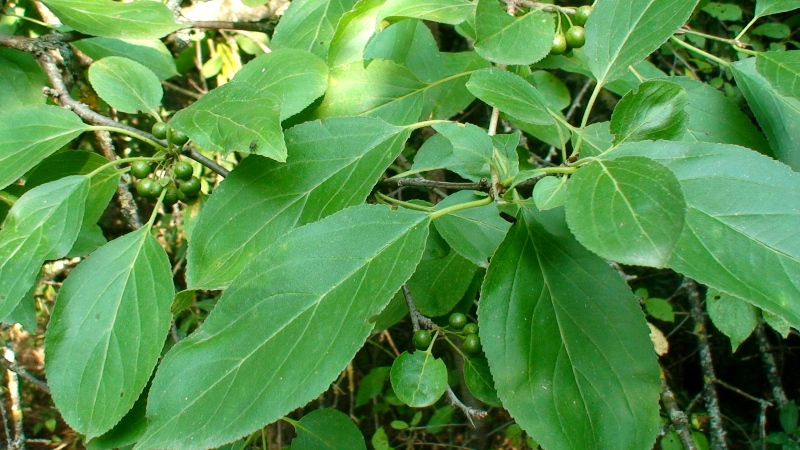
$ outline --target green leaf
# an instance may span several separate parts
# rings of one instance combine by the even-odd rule
[[[800,326],[800,303],[793,300],[800,297],[800,240],[796,238],[800,229],[800,176],[785,165],[752,151],[732,145],[660,141],[625,144],[608,155],[613,157],[644,156],[654,159],[672,171],[680,183],[687,206],[685,226],[667,266],[702,283],[742,299],[785,319],[794,327]]]
[[[466,84],[469,76],[475,71],[489,67],[490,63],[481,57],[475,52],[461,52],[457,53],[441,53],[441,62],[442,78],[435,83],[430,95],[425,97],[435,100],[431,114],[432,119],[446,119],[466,109],[475,100],[475,96],[467,89]]]
[[[560,111],[567,108],[571,103],[571,96],[569,91],[565,84],[557,77],[549,72],[541,70],[537,70],[526,78],[539,92],[544,100],[552,109]]]
[[[43,2],[63,23],[80,32],[96,36],[124,39],[153,39],[160,38],[185,26],[175,21],[172,13],[164,3],[148,1],[139,1],[128,3],[124,3],[107,0],[44,0]]]
[[[782,96],[770,85],[769,81],[760,75],[756,70],[756,58],[749,58],[731,65],[736,82],[768,140],[773,153],[778,160],[787,164],[795,170],[800,170],[800,142],[796,138],[800,132],[800,99]]]
[[[565,205],[567,219],[571,230],[584,246],[604,258],[626,264],[656,267],[665,267],[683,230],[686,207],[680,185],[671,171],[659,163],[646,158],[636,157],[605,161],[599,160],[580,168],[568,183],[568,195]]]
[[[521,133],[519,131],[509,134],[497,134],[491,137],[494,148],[493,153],[493,164],[496,166],[501,178],[505,179],[515,176],[519,171],[519,157],[517,151],[521,136]]]
[[[361,61],[338,67],[331,70],[328,90],[316,113],[318,118],[353,116],[366,116],[380,118],[395,125],[407,125],[417,121],[422,112],[425,91],[428,85],[418,80],[409,69],[388,60],[373,60],[366,65]]]
[[[274,31],[271,42],[273,50],[278,50],[286,48],[305,50],[323,59],[327,58],[329,48],[339,19],[356,4],[356,0],[294,0],[282,17]]]
[[[338,66],[349,64],[363,59],[364,50],[375,32],[379,12],[385,0],[359,0],[353,8],[341,17],[331,40],[327,61],[329,67],[334,68]]]
[[[796,0],[757,0],[756,3],[755,14],[756,18],[788,11],[800,8]]]
[[[132,407],[147,383],[159,357],[171,320],[170,306],[174,295],[171,267],[166,252],[150,233],[150,227],[146,226],[108,243],[93,253],[74,270],[63,284],[46,335],[46,368],[54,402],[67,423],[74,429],[92,439],[111,429]]]
[[[388,19],[387,22],[391,22],[400,18],[412,18],[447,24],[456,25],[464,21],[475,9],[475,4],[468,0],[386,0],[377,17],[378,22]]]
[[[379,366],[371,369],[369,373],[362,378],[358,386],[358,391],[356,397],[356,407],[366,404],[371,400],[381,394],[383,390],[385,382],[389,375],[390,367],[386,366]]]
[[[701,9],[711,16],[721,21],[730,21],[737,22],[742,20],[742,11],[741,6],[729,3],[709,2]]]
[[[491,406],[500,407],[502,406],[498,397],[488,363],[485,357],[481,356],[469,357],[464,359],[464,378],[466,386],[475,398]]]
[[[125,416],[110,430],[102,435],[95,438],[86,443],[86,450],[110,450],[124,448],[133,444],[143,435],[147,427],[146,412],[147,397],[149,392],[149,385],[148,385]]]
[[[82,133],[88,128],[75,114],[59,107],[48,105],[39,105],[2,113],[0,119],[0,189],[5,188],[23,175],[31,168]]]
[[[251,155],[238,165],[209,198],[201,212],[192,234],[187,257],[187,283],[190,288],[218,289],[226,287],[254,256],[261,252],[293,228],[319,219],[346,207],[362,203],[387,166],[398,156],[410,132],[372,118],[347,118],[301,124],[286,131],[286,141],[292,158],[284,164]]]
[[[430,352],[416,351],[413,353],[403,352],[393,363],[390,374],[391,383],[395,393],[400,400],[411,407],[422,407],[429,406],[435,403],[445,391],[447,386],[447,368],[442,360],[434,357]]]
[[[84,206],[89,186],[89,179],[84,176],[70,176],[34,188],[21,196],[10,210],[0,232],[0,318],[4,318],[10,314],[36,283],[41,266],[45,261],[63,257],[69,252],[78,236],[84,214]]]
[[[8,112],[29,106],[44,104],[47,99],[43,94],[42,88],[49,84],[46,76],[41,67],[32,55],[21,51],[8,48],[0,48],[0,102],[3,106],[3,111]]]
[[[98,37],[75,41],[71,44],[96,61],[109,56],[119,56],[128,58],[143,65],[155,73],[160,80],[165,80],[178,75],[176,65],[171,54],[164,43],[157,39],[147,40],[126,40]]]
[[[453,423],[453,416],[456,411],[456,408],[450,405],[445,405],[436,409],[436,410],[427,423],[426,427],[426,431],[432,434],[438,434],[444,430]]]
[[[335,450],[339,449],[366,450],[365,440],[359,429],[347,415],[335,409],[326,408],[316,410],[306,415],[298,422],[293,424],[298,436],[290,442],[292,450],[321,450],[328,449]]]
[[[671,304],[666,300],[659,298],[647,298],[645,301],[645,307],[648,314],[657,319],[668,322],[674,322],[674,312]]]
[[[414,299],[415,306],[425,315],[431,317],[440,316],[450,312],[462,298],[469,287],[477,268],[473,263],[455,252],[451,252],[448,256],[440,259],[421,260],[414,275],[409,279],[407,284]]]
[[[796,432],[798,425],[798,408],[794,400],[792,400],[780,407],[779,419],[782,427],[786,433],[791,434]]]
[[[22,300],[17,305],[9,314],[2,319],[2,323],[6,325],[20,324],[22,328],[32,334],[36,333],[38,328],[34,295],[36,288],[35,283],[28,292],[24,295]]]
[[[756,70],[773,86],[777,89],[780,94],[793,97],[800,99],[800,51],[789,51],[787,52],[763,52],[758,54],[756,58]]]
[[[484,206],[457,211],[437,218],[434,224],[441,235],[454,250],[480,267],[487,267],[489,259],[505,236],[511,225],[500,217],[495,205],[489,204]],[[470,191],[460,191],[452,194],[436,205],[436,211],[453,205],[477,200],[483,198]]]
[[[771,150],[764,136],[745,114],[729,99],[721,92],[705,83],[685,77],[669,77],[670,81],[680,86],[685,90],[688,100],[685,112],[689,115],[686,124],[686,134],[683,139],[688,142],[711,142],[741,145],[771,156]]]
[[[669,139],[680,137],[685,133],[687,114],[684,109],[688,101],[686,93],[679,85],[664,80],[651,80],[641,84],[637,91],[628,93],[619,101],[612,114],[610,126],[611,133],[615,135],[614,145],[626,141]]]
[[[370,318],[381,311],[413,272],[422,255],[428,230],[428,215],[412,211],[393,211],[385,206],[361,205],[339,212],[317,222],[295,229],[266,251],[256,256],[225,293],[199,329],[171,349],[163,359],[154,379],[148,404],[149,429],[137,449],[169,448],[200,449],[214,447],[254,431],[314,399],[334,381],[363,344],[373,328]],[[186,429],[192,429],[192,442],[186,440]]]
[[[371,443],[375,450],[392,450],[392,448],[389,444],[389,439],[385,429],[382,427],[377,429],[375,433],[371,439]]]
[[[580,152],[582,157],[598,156],[612,147],[613,136],[610,131],[610,122],[596,122],[583,129],[583,137]],[[572,135],[572,145],[575,146],[578,138],[578,133]]]
[[[143,65],[124,57],[110,56],[97,61],[89,67],[88,75],[90,83],[99,96],[111,106],[122,112],[135,114],[141,111],[158,117],[156,107],[160,104],[163,92],[159,79],[152,71]]]
[[[593,12],[586,24],[586,43],[583,50],[587,57],[590,70],[601,86],[621,77],[628,71],[628,66],[639,62],[666,42],[687,21],[699,0],[676,1],[672,0],[644,0],[633,2],[629,0],[599,0],[596,4]]]
[[[707,308],[708,314],[715,327],[729,338],[731,342],[732,352],[735,352],[741,343],[747,339],[758,324],[759,315],[757,309],[753,305],[733,296],[709,287],[706,297]]]
[[[548,176],[537,181],[533,189],[532,198],[537,208],[542,211],[564,205],[566,199],[567,185],[568,177],[560,177]]]
[[[761,310],[761,315],[764,320],[771,328],[785,339],[787,338],[791,330],[791,328],[788,322],[779,316],[769,312],[765,310]]]
[[[370,40],[364,51],[364,60],[379,59],[391,60],[409,69],[419,80],[428,83],[438,80],[446,75],[443,69],[442,55],[439,51],[438,45],[429,28],[421,20],[411,19],[394,24],[377,34]]]
[[[501,402],[521,427],[545,448],[595,449],[600,448],[651,448],[659,429],[660,372],[643,313],[627,285],[604,260],[587,251],[571,237],[560,209],[537,213],[524,206],[521,216],[493,257],[484,282],[478,312],[480,336]]]
[[[280,111],[280,120],[282,121],[298,113],[308,106],[316,99],[324,94],[328,85],[328,69],[324,62],[321,58],[303,50],[283,49],[264,54],[247,63],[234,77],[232,81],[247,83],[263,93],[271,94],[279,99]]]
[[[529,65],[537,62],[548,55],[552,45],[554,34],[554,21],[552,15],[537,9],[533,9],[520,17],[514,17],[505,12],[505,6],[494,0],[478,0],[476,12],[476,38],[474,46],[477,53],[487,60],[500,64],[515,65]]]
[[[472,74],[466,88],[480,99],[492,106],[498,108],[503,112],[527,123],[541,125],[552,125],[553,119],[548,111],[546,101],[536,88],[519,76],[504,70],[493,68],[478,71]]]
[[[765,23],[752,29],[750,33],[757,36],[765,36],[774,39],[781,40],[789,38],[792,30],[786,25],[782,23]]]
[[[445,136],[451,143],[453,147],[453,153],[464,165],[468,173],[475,175],[480,175],[488,172],[488,166],[492,163],[493,147],[492,141],[485,130],[472,124],[463,124],[452,122],[445,122],[432,126],[435,130]]]
[[[547,144],[555,147],[559,149],[564,149],[566,143],[570,141],[572,130],[566,125],[566,120],[562,113],[548,110],[551,115],[550,122],[546,125],[533,124],[513,118],[508,118],[512,123],[523,131],[529,134]],[[501,116],[505,119],[505,115]]]
[[[176,113],[169,125],[189,136],[194,143],[206,149],[226,154],[232,151],[257,154],[282,162],[286,160],[287,151],[280,122],[280,104],[278,98],[269,93],[254,89],[250,84],[239,82],[230,82],[213,90],[188,107]]]

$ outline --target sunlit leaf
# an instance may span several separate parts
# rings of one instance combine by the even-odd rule
[[[294,0],[281,18],[275,30],[271,40],[271,45],[274,50],[290,48],[308,51],[321,58],[325,59],[339,19],[356,4],[356,0]]]
[[[635,92],[628,93],[619,101],[612,114],[610,125],[610,132],[615,135],[614,144],[618,144],[625,141],[668,139],[679,137],[684,134],[688,116],[684,109],[688,101],[686,93],[679,85],[664,80],[651,80],[641,84]]]
[[[126,40],[98,37],[80,40],[71,44],[96,61],[109,56],[121,56],[140,63],[157,75],[159,79],[164,80],[178,75],[175,62],[165,44],[158,39],[144,40]]]
[[[535,8],[519,17],[513,17],[506,12],[505,5],[495,0],[478,0],[476,15],[476,38],[474,46],[477,53],[487,60],[500,64],[517,65],[527,65],[532,64],[547,56],[552,45],[554,34],[554,20],[552,15]]]
[[[466,86],[474,95],[490,105],[499,108],[502,112],[528,123],[542,125],[550,125],[553,120],[548,111],[546,101],[536,88],[519,76],[497,68],[491,68],[474,72]]]
[[[163,94],[163,90],[157,76],[147,67],[132,60],[123,57],[111,56],[100,60],[91,65],[88,72],[89,80],[97,94],[111,106],[122,112],[135,114],[141,111],[157,116],[156,107],[160,104]]]
[[[49,83],[45,74],[33,56],[21,51],[8,48],[0,48],[0,102],[3,106],[3,111],[7,112],[29,106],[44,104],[47,100],[41,89]]]
[[[405,352],[395,359],[390,374],[392,388],[399,399],[411,407],[423,407],[431,405],[437,401],[445,391],[447,384],[447,368],[442,360],[434,357],[430,352],[416,351],[412,353]]]
[[[172,13],[166,5],[160,2],[142,1],[124,3],[108,0],[46,0],[42,2],[65,24],[80,32],[96,36],[124,39],[149,39],[160,38],[185,26],[176,22]]]

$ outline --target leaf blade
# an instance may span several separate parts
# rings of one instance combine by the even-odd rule
[[[125,113],[135,114],[140,111],[155,115],[159,114],[154,109],[160,104],[163,94],[163,90],[156,74],[143,65],[127,58],[115,56],[110,56],[97,61],[91,65],[88,72],[90,82],[99,96],[111,106]]]
[[[45,0],[44,3],[67,25],[83,33],[103,37],[125,39],[158,39],[185,26],[175,21],[171,11],[163,4],[156,2],[140,2],[124,3],[101,0]]]

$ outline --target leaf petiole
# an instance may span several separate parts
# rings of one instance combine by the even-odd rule
[[[165,150],[167,149],[157,142],[146,137],[140,134],[132,132],[128,130],[120,128],[108,126],[93,125],[86,128],[90,131],[105,131],[114,132],[122,134],[138,139],[151,145],[158,149]]]
[[[431,220],[434,220],[442,216],[456,212],[461,210],[473,208],[487,205],[492,203],[495,200],[490,196],[477,200],[463,203],[444,208],[440,210],[431,213],[430,216]]]
[[[379,192],[375,192],[375,198],[385,204],[396,206],[402,206],[409,209],[419,211],[425,212],[429,212],[433,211],[433,208],[415,204],[395,199],[391,197],[385,195]]]

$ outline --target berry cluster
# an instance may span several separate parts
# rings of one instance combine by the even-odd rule
[[[553,43],[550,52],[551,55],[560,55],[565,53],[574,48],[581,48],[585,43],[585,30],[583,26],[593,11],[593,7],[589,5],[585,5],[576,9],[574,16],[572,18],[572,23],[565,33],[560,32],[560,26],[554,37]]]
[[[136,189],[139,195],[146,198],[156,198],[165,190],[163,201],[165,205],[169,206],[181,201],[185,203],[192,203],[200,193],[201,185],[199,178],[193,176],[193,168],[188,162],[182,161],[175,162],[166,172],[168,175],[160,177],[149,177],[153,172],[153,167],[145,161],[137,161],[130,164],[131,174],[140,180],[136,183]]]
[[[482,349],[478,333],[478,325],[475,323],[469,323],[465,314],[456,312],[450,315],[448,321],[450,328],[462,334],[462,348],[465,353],[470,356],[475,356],[481,353]],[[433,338],[429,330],[420,329],[414,333],[412,340],[414,347],[419,350],[425,351],[429,349]]]

